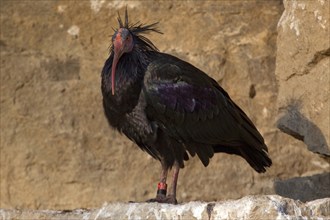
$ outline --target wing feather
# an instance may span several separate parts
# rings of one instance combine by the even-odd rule
[[[221,88],[217,82],[195,67],[177,58],[167,55],[165,58],[154,61],[148,67],[144,80],[143,91],[145,95],[147,104],[146,110],[147,116],[151,121],[155,121],[165,128],[170,136],[184,144],[188,152],[192,155],[197,154],[205,166],[207,165],[214,152],[230,152],[241,155],[251,164],[261,155],[268,158],[264,151],[268,151],[262,137],[252,122],[240,108],[232,101],[227,93]],[[263,166],[268,166],[271,162],[267,163],[257,163],[253,166],[257,171],[264,169]],[[256,151],[256,158],[250,156]],[[225,150],[224,145],[232,149]]]
[[[239,134],[237,125],[242,120],[228,95],[214,80],[198,69],[178,59],[170,62],[166,59],[160,59],[150,64],[147,71],[144,81],[144,91],[147,101],[147,113],[151,120],[159,121],[166,127],[174,131],[185,142],[193,141],[197,143],[212,144],[226,143],[231,140],[239,139]]]

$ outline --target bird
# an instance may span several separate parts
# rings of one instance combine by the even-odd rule
[[[177,182],[180,169],[184,168],[184,162],[197,155],[201,162],[206,167],[215,153],[224,153],[237,155],[245,159],[252,168],[259,173],[265,172],[267,167],[271,167],[272,161],[268,154],[268,149],[262,136],[253,123],[238,105],[232,100],[228,94],[216,81],[201,70],[186,61],[166,53],[160,52],[157,48],[145,35],[151,33],[163,34],[158,28],[158,22],[147,24],[139,22],[133,23],[129,22],[126,8],[124,22],[119,13],[117,19],[119,27],[113,28],[114,34],[112,35],[109,55],[104,64],[101,74],[101,87],[104,113],[110,126],[125,135],[141,149],[160,162],[162,169],[157,187],[156,197],[148,200],[150,202],[177,204]],[[167,179],[169,171],[173,171],[173,175],[169,189],[167,191]]]

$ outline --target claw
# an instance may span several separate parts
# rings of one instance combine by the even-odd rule
[[[173,195],[168,195],[170,196],[158,196],[155,198],[147,200],[146,202],[153,202],[164,203],[173,204],[177,204],[177,200],[176,199]]]

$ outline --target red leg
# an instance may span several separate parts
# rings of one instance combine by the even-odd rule
[[[178,176],[180,167],[179,166],[176,162],[173,167],[174,169],[173,178],[169,193],[169,194],[170,195],[166,196],[166,192],[167,186],[166,182],[168,171],[168,169],[164,166],[162,166],[162,169],[160,181],[158,184],[157,194],[155,199],[151,199],[146,202],[151,202],[168,203],[177,204],[176,195],[176,191]]]
[[[175,163],[173,167],[173,177],[172,182],[167,199],[169,202],[170,203],[177,204],[176,196],[176,192],[178,177],[180,168],[178,164],[179,163]]]
[[[162,162],[162,169],[160,178],[160,182],[158,183],[157,190],[156,198],[147,200],[147,202],[161,202],[159,203],[165,202],[165,200],[167,192],[167,186],[166,182],[168,173],[168,169]]]
[[[175,199],[176,197],[176,190],[178,178],[180,168],[176,162],[174,165],[174,169],[172,183],[169,191],[169,195],[174,196]]]
[[[163,165],[162,166],[162,170],[160,178],[160,182],[158,184],[157,193],[156,198],[161,198],[166,197],[167,191],[167,186],[166,182],[168,173],[168,169]]]

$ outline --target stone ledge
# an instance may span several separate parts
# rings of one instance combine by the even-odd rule
[[[237,200],[232,200],[213,202],[192,202],[175,205],[152,203],[117,203],[105,204],[99,209],[79,209],[67,211],[41,210],[16,210],[0,209],[0,216],[2,220],[25,219],[47,219],[51,220],[68,219],[98,220],[139,219],[205,219],[209,220],[222,219],[300,219],[304,218],[311,219],[330,219],[330,198],[320,199],[305,203],[275,195],[267,196],[247,196]]]

